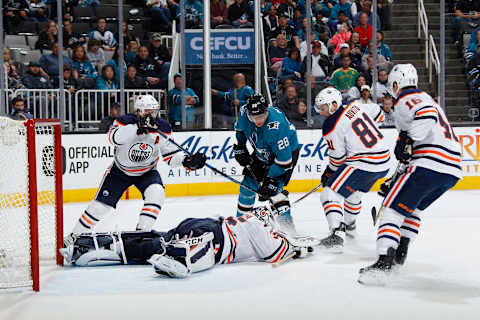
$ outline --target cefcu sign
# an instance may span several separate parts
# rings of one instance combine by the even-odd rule
[[[255,60],[254,53],[254,31],[249,29],[224,29],[220,30],[212,30],[210,35],[211,39],[211,62],[213,65],[218,64],[254,64]],[[203,65],[203,30],[186,30],[185,34],[186,54],[186,65]]]

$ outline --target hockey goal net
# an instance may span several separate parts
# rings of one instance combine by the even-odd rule
[[[9,288],[31,286],[35,291],[39,291],[39,273],[40,263],[62,265],[63,259],[58,250],[63,244],[62,158],[61,143],[61,126],[57,120],[39,120],[17,121],[6,118],[0,117],[0,288]]]

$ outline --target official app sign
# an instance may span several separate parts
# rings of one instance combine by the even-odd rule
[[[255,60],[254,45],[254,31],[245,29],[224,29],[220,30],[211,30],[211,64],[254,64]],[[185,36],[186,54],[186,65],[203,65],[203,30],[186,30]]]

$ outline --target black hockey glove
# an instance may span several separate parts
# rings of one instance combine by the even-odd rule
[[[206,161],[206,156],[203,154],[198,152],[192,155],[187,155],[184,159],[182,163],[184,167],[190,170],[195,170],[200,169],[204,166]]]
[[[252,160],[245,145],[239,145],[235,144],[233,147],[235,159],[240,165],[244,167],[251,164]]]
[[[278,193],[279,181],[274,180],[273,178],[267,177],[266,177],[258,190],[259,198],[260,201],[266,201],[270,198]]]
[[[407,132],[405,131],[401,131],[398,137],[394,152],[397,159],[399,161],[402,163],[407,164],[410,160],[412,156],[412,152],[413,140],[409,137]]]
[[[321,177],[321,182],[323,187],[325,187],[328,180],[333,174],[336,171],[334,171],[329,167],[327,165],[327,167],[324,171]]]
[[[392,186],[393,182],[392,177],[390,178],[388,178],[385,182],[381,184],[380,189],[378,192],[378,196],[379,195],[382,197],[386,197],[386,196],[389,192]]]
[[[143,117],[140,117],[137,123],[138,126],[137,133],[139,135],[145,134],[151,132],[155,132],[158,130],[158,126],[157,122],[154,117],[150,114],[147,115]]]

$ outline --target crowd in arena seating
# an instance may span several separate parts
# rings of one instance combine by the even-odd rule
[[[369,103],[374,72],[378,74],[376,96],[381,101],[387,95],[386,82],[393,58],[389,48],[384,42],[382,30],[390,29],[389,1],[378,0],[378,8],[372,8],[372,0],[312,0],[311,69],[312,73],[311,80],[307,75],[306,0],[262,0],[262,21],[267,51],[270,88],[276,106],[283,110],[297,127],[320,126],[323,120],[315,112],[312,123],[307,124],[306,107],[307,103],[306,82],[311,81],[311,105],[317,93],[326,86],[334,86],[342,92],[345,102],[363,98],[365,103]],[[120,69],[124,70],[126,89],[167,89],[171,52],[162,42],[162,34],[169,33],[175,20],[178,29],[180,6],[177,0],[150,0],[135,2],[135,9],[127,4],[125,21],[122,27],[125,50],[125,63],[120,67],[118,44],[119,40],[116,19],[116,8],[103,6],[99,0],[64,0],[63,7],[64,88],[73,93],[81,89],[111,90],[119,87]],[[7,47],[3,52],[7,75],[8,88],[48,89],[58,87],[59,66],[58,61],[58,33],[55,8],[46,0],[8,0],[5,6],[4,15],[5,31],[12,34],[38,29],[38,39],[30,47],[42,53],[38,60],[30,60],[27,66],[16,63]],[[215,28],[252,28],[254,19],[253,0],[211,0],[211,26]],[[253,91],[242,74],[235,74],[232,89],[227,92],[212,90],[212,94],[220,96],[226,104],[220,122],[222,126],[231,126],[235,111]],[[177,73],[174,78],[175,87],[168,94],[169,115],[173,126],[180,127],[181,83],[184,77]],[[203,24],[203,5],[201,0],[184,0],[186,28],[200,28]],[[201,103],[196,93],[189,89],[185,98],[187,105],[187,122],[192,123],[193,109]],[[373,9],[378,13],[376,38],[377,48],[373,48]],[[378,69],[373,67],[373,53],[377,58]]]

